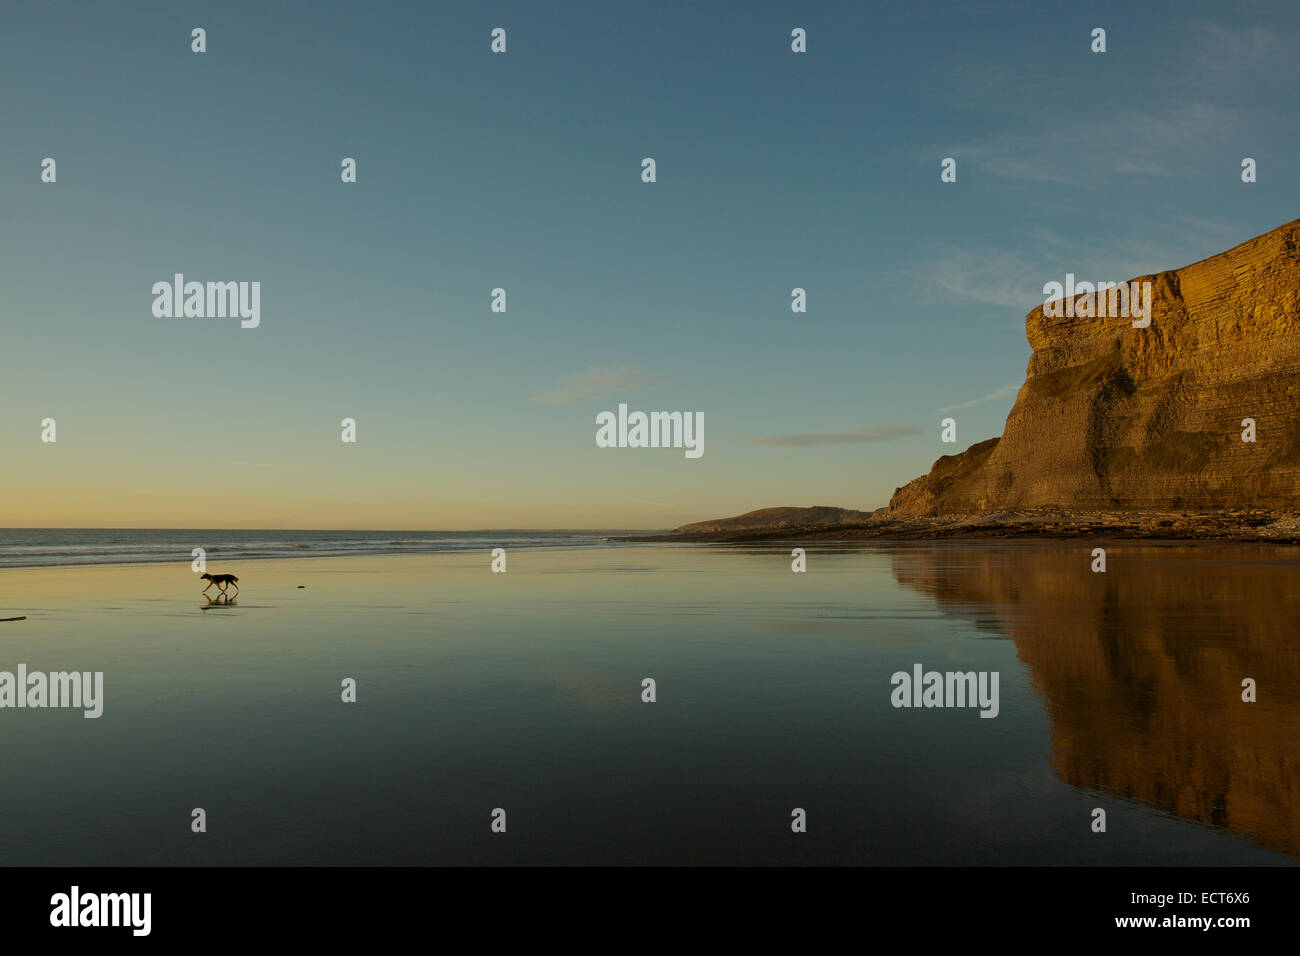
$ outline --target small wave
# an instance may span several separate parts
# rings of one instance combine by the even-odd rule
[[[612,539],[597,532],[461,532],[431,533],[420,538],[385,538],[382,531],[361,539],[347,533],[311,532],[281,534],[231,531],[224,545],[203,546],[210,559],[226,565],[243,560],[329,556],[474,552],[500,546],[509,549],[570,549],[576,546],[608,546]],[[78,529],[74,532],[0,529],[0,568],[100,565],[104,564],[175,563],[189,567],[195,540],[211,539],[212,531],[197,532],[187,541],[188,532],[177,532],[174,540],[152,531]]]

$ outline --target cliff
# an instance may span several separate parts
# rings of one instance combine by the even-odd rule
[[[877,519],[902,519],[1040,509],[1209,512],[1231,509],[1295,510],[1300,499],[1300,219],[1185,268],[1135,278],[1152,286],[1151,325],[1134,329],[1131,318],[1052,317],[1040,306],[1026,316],[1026,333],[1033,350],[1026,376],[1001,436],[937,460],[930,473],[898,489]],[[1243,420],[1255,420],[1256,442],[1243,441]]]

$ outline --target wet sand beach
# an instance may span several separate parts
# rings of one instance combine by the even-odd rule
[[[808,572],[791,573],[790,546],[657,546],[510,553],[507,574],[492,574],[488,552],[264,560],[211,569],[239,574],[241,591],[233,606],[206,608],[189,563],[0,571],[0,617],[27,616],[0,626],[0,670],[103,671],[103,716],[89,720],[73,709],[1,709],[0,857],[12,864],[1038,864],[1295,864],[1300,854],[1300,649],[1294,639],[1300,576],[1291,549],[1257,545],[1110,543],[1108,573],[1090,574],[1088,548],[1078,542],[949,542],[808,546]],[[942,671],[998,671],[1001,679],[998,717],[982,720],[974,709],[900,709],[891,705],[891,675],[919,664]],[[1241,678],[1258,680],[1258,702],[1241,702]],[[807,834],[790,833],[792,809],[807,811]],[[493,808],[507,810],[507,833],[490,832]],[[1090,831],[1094,807],[1108,811],[1107,833]],[[207,811],[207,833],[190,832],[194,807]],[[357,702],[341,701],[343,679],[356,680]],[[645,677],[656,680],[656,702],[641,701]]]

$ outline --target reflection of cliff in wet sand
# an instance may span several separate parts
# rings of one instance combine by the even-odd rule
[[[1153,547],[1111,548],[1108,573],[1088,573],[1088,551],[1062,544],[1058,546],[909,549],[894,556],[894,573],[899,582],[933,597],[942,610],[1010,636],[1042,696],[1051,727],[1053,771],[1068,784],[1142,802],[1159,811],[1202,824],[1225,827],[1275,851],[1300,856],[1300,656],[1294,639],[1299,573],[1290,550],[1251,546]],[[1257,681],[1257,703],[1242,702],[1242,679]]]

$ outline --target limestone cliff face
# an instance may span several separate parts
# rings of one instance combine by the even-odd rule
[[[1300,506],[1300,219],[1186,268],[1134,279],[1152,283],[1151,326],[1133,329],[1131,318],[1049,317],[1041,306],[1027,315],[1026,330],[1034,354],[1002,436],[938,460],[930,473],[897,490],[882,515],[899,518],[1037,508],[1206,511],[1250,507],[1294,510]],[[1256,421],[1257,442],[1242,441],[1244,418]]]

